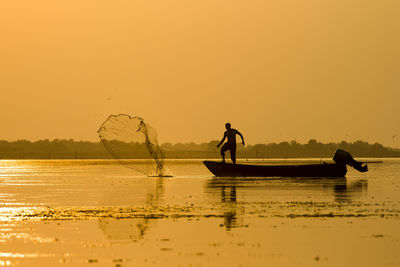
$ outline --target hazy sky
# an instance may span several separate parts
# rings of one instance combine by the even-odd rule
[[[0,2],[0,64],[1,116],[0,139],[14,140],[19,139],[72,138],[80,140],[98,140],[96,131],[109,114],[127,113],[141,116],[158,130],[160,142],[203,142],[222,137],[225,122],[229,122],[243,133],[248,143],[265,143],[295,140],[303,142],[313,137],[321,141],[362,140],[400,147],[400,0],[280,0],[238,1],[205,0],[199,1],[177,0],[124,0],[67,0],[16,0]]]

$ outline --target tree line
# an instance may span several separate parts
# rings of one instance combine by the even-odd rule
[[[310,139],[307,143],[301,144],[296,141],[264,144],[247,145],[244,147],[238,143],[237,158],[328,158],[332,157],[335,151],[340,148],[349,152],[356,157],[400,157],[400,149],[396,149],[384,146],[378,143],[371,144],[364,141],[347,142],[343,141],[339,143],[321,143],[314,139]],[[107,159],[111,157],[101,142],[95,142],[58,139],[50,140],[46,139],[33,142],[27,140],[7,141],[0,141],[0,159]],[[219,141],[213,140],[202,144],[192,143],[163,143],[161,146],[164,152],[166,158],[192,158],[207,159],[219,158],[219,149],[216,147]],[[140,158],[142,154],[140,152],[144,149],[143,144],[131,144],[121,143],[118,147],[125,153],[121,153],[123,158]]]

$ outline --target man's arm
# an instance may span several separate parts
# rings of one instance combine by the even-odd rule
[[[226,138],[226,132],[225,132],[223,137],[219,144],[216,146],[218,147],[223,143]]]
[[[238,135],[241,137],[243,146],[245,145],[245,142],[243,136],[240,132],[236,130]]]

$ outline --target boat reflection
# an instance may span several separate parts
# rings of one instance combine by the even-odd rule
[[[365,179],[361,179],[359,180],[345,183],[335,184],[334,188],[335,196],[335,201],[340,202],[350,202],[357,198],[359,198],[365,195],[368,189],[368,181]]]
[[[213,178],[207,181],[205,188],[207,193],[216,195],[216,191],[221,191],[221,202],[226,202],[227,198],[226,188],[233,188],[234,192],[231,199],[236,201],[237,189],[242,198],[241,201],[273,201],[277,200],[282,201],[288,201],[294,198],[300,201],[304,200],[327,201],[351,201],[363,196],[368,188],[368,181],[364,179],[353,181],[348,181],[345,177],[331,178],[231,178],[227,177],[225,178]]]
[[[216,203],[220,210],[224,215],[224,222],[223,224],[228,231],[236,227],[246,227],[247,225],[244,221],[245,214],[250,213],[245,209],[252,209],[251,206],[256,205],[262,206],[265,203],[275,208],[278,206],[291,206],[295,205],[297,210],[302,210],[309,212],[310,203],[321,203],[331,210],[332,206],[340,205],[340,202],[347,202],[356,201],[365,195],[368,188],[368,184],[367,180],[348,181],[345,177],[335,178],[228,178],[213,178],[207,181],[204,189],[209,196],[210,202]],[[284,211],[279,214],[284,217]]]

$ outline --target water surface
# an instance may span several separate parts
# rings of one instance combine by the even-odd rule
[[[400,264],[400,257],[397,252],[400,247],[400,159],[384,159],[382,164],[371,164],[369,172],[363,174],[349,168],[346,178],[323,179],[295,178],[214,178],[202,164],[200,160],[171,160],[167,162],[168,170],[175,177],[168,178],[146,177],[122,166],[111,160],[0,160],[0,266],[51,266],[55,265],[86,266],[256,266],[315,266],[395,266]],[[265,163],[278,163],[277,159]],[[302,162],[311,160],[295,160]]]

